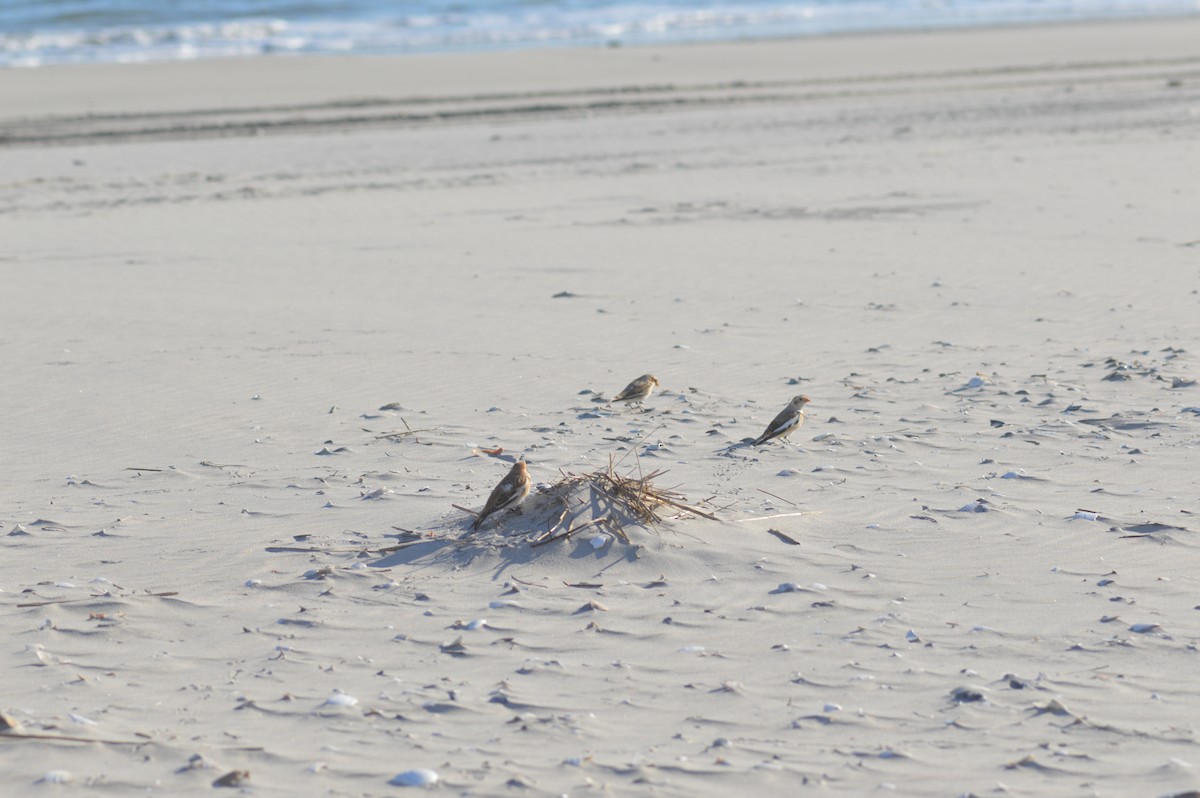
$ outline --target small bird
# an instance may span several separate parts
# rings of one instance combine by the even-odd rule
[[[785,439],[803,424],[804,420],[803,407],[811,401],[806,395],[799,395],[794,397],[784,409],[773,419],[759,438],[754,441],[752,445],[761,445],[776,438]]]
[[[656,377],[650,374],[646,374],[639,377],[630,383],[616,396],[612,398],[610,402],[622,401],[627,402],[640,402],[647,398],[659,383]]]
[[[523,501],[530,491],[531,480],[528,474],[526,463],[522,460],[518,460],[502,481],[494,488],[483,508],[476,518],[471,530],[477,530],[484,520],[494,513],[507,508],[515,506]]]

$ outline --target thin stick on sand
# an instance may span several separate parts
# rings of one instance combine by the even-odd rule
[[[781,518],[821,514],[821,511],[800,511],[802,512],[784,513],[736,520],[737,523],[742,523]]]
[[[553,537],[545,536],[530,543],[530,547],[537,547],[568,538],[573,534],[589,527],[599,525],[608,521],[607,517],[601,517],[567,529],[566,531]]]

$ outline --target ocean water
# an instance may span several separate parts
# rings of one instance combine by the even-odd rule
[[[1200,15],[1200,0],[808,0],[804,2],[761,0],[706,2],[691,0],[0,0],[0,67],[27,67],[58,63],[158,61],[229,56],[338,53],[394,53],[558,46],[591,46],[829,34],[864,31],[1038,23],[1058,21],[1165,15]]]

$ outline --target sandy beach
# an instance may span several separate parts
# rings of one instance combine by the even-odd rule
[[[1185,796],[1200,790],[1200,292],[1200,19],[700,45],[388,57],[270,58],[0,70],[0,272],[3,282],[0,514],[0,728],[3,795],[194,795],[375,796],[413,794],[412,779],[446,795]],[[533,547],[555,514],[546,487],[612,464],[623,474],[649,475],[713,519],[667,509],[660,525],[588,530]],[[519,458],[541,490],[471,531],[475,511]],[[747,446],[798,393],[810,397],[805,423],[787,440]],[[646,372],[660,384],[641,404],[604,402]]]

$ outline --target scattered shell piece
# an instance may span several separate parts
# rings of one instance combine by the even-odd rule
[[[21,731],[23,728],[21,723],[9,714],[0,712],[0,732],[4,732],[8,731],[17,732]]]
[[[913,643],[920,642],[921,639],[913,630],[909,629],[906,634],[905,637],[908,642]]]
[[[682,653],[701,653],[705,651],[705,647],[700,645],[687,645],[678,650]]]
[[[344,693],[336,692],[324,701],[322,706],[350,707],[359,704],[359,699]]]
[[[65,770],[58,769],[46,772],[42,777],[38,779],[36,783],[48,783],[63,784],[72,782],[74,778],[73,774]]]
[[[1095,512],[1081,510],[1074,513],[1069,520],[1078,520],[1095,521],[1099,520],[1099,514]]]
[[[1132,632],[1144,634],[1158,631],[1162,631],[1162,627],[1158,624],[1154,623],[1135,623],[1128,628]]]
[[[179,768],[176,772],[181,773],[196,770],[209,769],[213,769],[217,768],[214,764],[206,760],[201,754],[197,753],[190,756],[186,764]]]
[[[389,781],[389,784],[396,786],[413,787],[428,787],[438,782],[439,778],[438,774],[434,771],[429,769],[411,769],[398,774]]]
[[[611,538],[607,535],[600,534],[593,537],[589,541],[593,548],[597,550],[601,549],[611,541]]]
[[[841,705],[834,703],[826,703],[823,708],[823,712],[828,713],[836,712],[842,710]]]
[[[1076,715],[1068,709],[1057,699],[1051,699],[1043,704],[1036,704],[1032,707],[1037,715],[1046,714],[1051,714],[1059,716],[1065,716],[1076,717]]]
[[[440,650],[447,653],[456,654],[466,653],[467,648],[461,635],[453,641],[449,643],[444,643],[440,645]]]
[[[245,587],[250,588],[254,588],[259,587],[263,584],[262,580],[253,578],[247,580],[244,584]]]
[[[68,713],[69,719],[76,724],[93,726],[98,725],[97,722],[79,714],[75,713]]]
[[[245,770],[233,770],[216,779],[212,784],[213,787],[239,787],[250,779],[250,772]]]
[[[950,696],[956,703],[971,703],[985,700],[984,692],[986,688],[961,686],[950,691]]]
[[[988,512],[990,509],[986,500],[981,498],[980,498],[959,508],[958,512],[970,512],[979,513]]]
[[[487,626],[487,622],[486,619],[474,619],[465,625],[466,629],[474,631]]]
[[[500,599],[491,601],[488,606],[491,609],[498,609],[511,608],[520,609],[521,605],[517,601]]]

